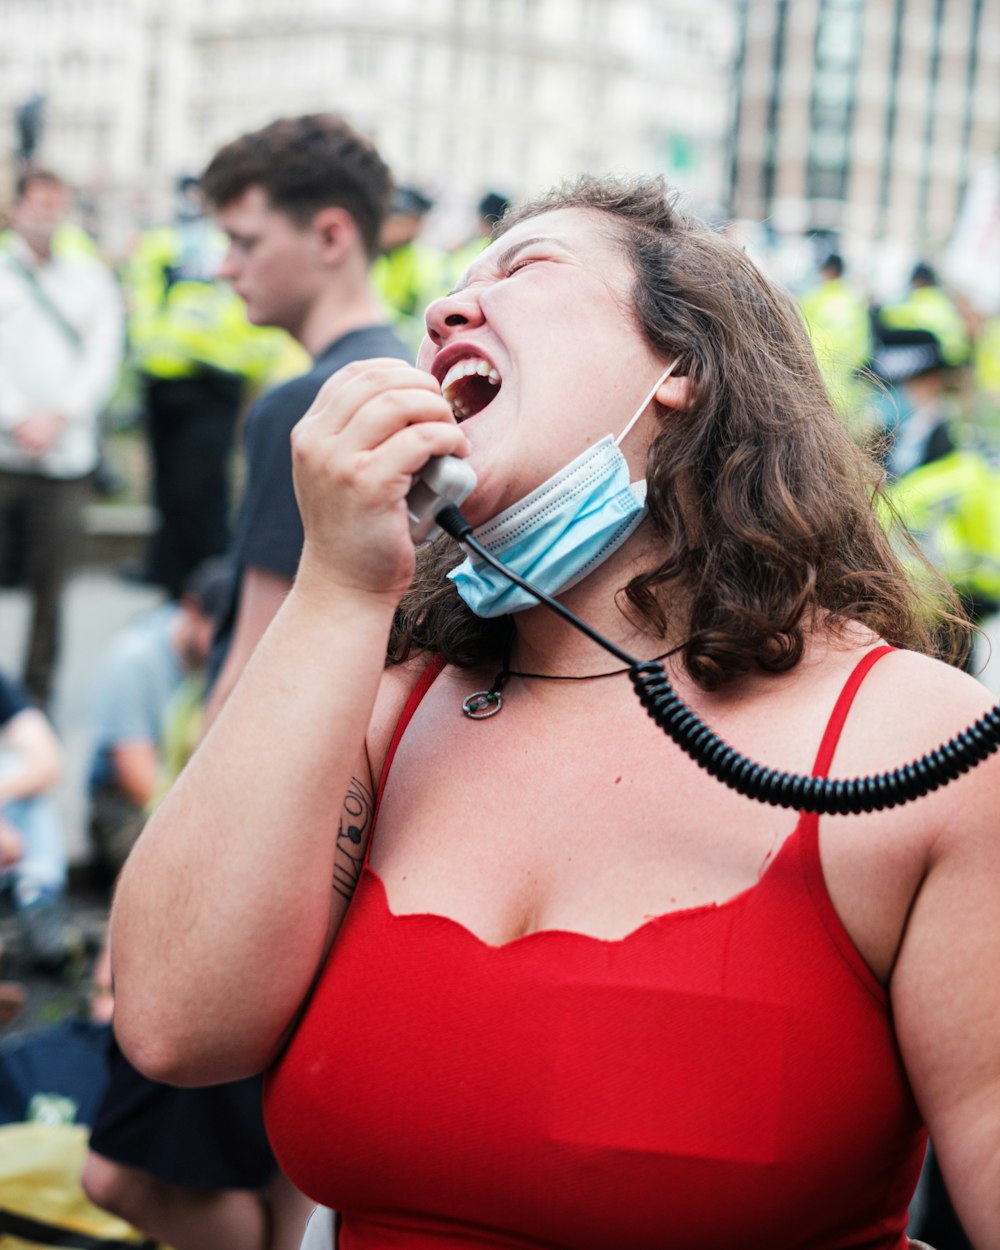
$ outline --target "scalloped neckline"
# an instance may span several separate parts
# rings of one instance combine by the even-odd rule
[[[654,927],[699,916],[709,912],[719,912],[739,906],[766,882],[791,844],[798,844],[808,814],[800,813],[799,820],[775,852],[770,855],[766,866],[757,880],[725,899],[671,909],[646,919],[620,937],[612,938],[561,928],[542,928],[518,935],[500,943],[493,943],[482,937],[456,918],[440,913],[425,911],[397,912],[393,908],[385,881],[366,859],[362,871],[376,883],[387,914],[396,922],[419,921],[444,924],[455,929],[485,949],[493,951],[502,951],[537,939],[560,938],[612,946],[624,944]]]

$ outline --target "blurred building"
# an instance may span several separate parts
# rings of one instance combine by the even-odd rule
[[[897,282],[915,256],[939,256],[950,238],[970,181],[1000,150],[1000,24],[995,0],[794,0],[738,0],[737,100],[727,203],[733,217],[769,222],[780,235],[818,234],[839,245],[858,277],[867,277],[872,292]]]
[[[499,186],[518,196],[580,171],[665,171],[699,206],[718,205],[725,189],[737,13],[732,0],[702,0],[695,11],[686,0],[413,0],[294,0],[211,0],[0,0],[0,124],[11,136],[17,104],[40,92],[45,98],[45,134],[39,154],[102,202],[125,202],[125,214],[156,218],[177,175],[200,167],[218,144],[277,115],[324,109],[340,110],[375,137],[401,179],[474,201],[485,187]]]

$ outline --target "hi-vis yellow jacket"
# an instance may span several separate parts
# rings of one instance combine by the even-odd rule
[[[971,348],[970,338],[965,321],[946,292],[935,286],[916,287],[902,302],[882,306],[879,315],[884,326],[895,329],[921,329],[931,332],[938,340],[943,360],[947,365],[958,366],[968,362]]]
[[[225,250],[225,238],[206,222],[158,228],[142,237],[124,273],[129,305],[129,335],[132,360],[139,371],[160,379],[187,378],[206,368],[244,377],[254,385],[294,375],[308,367],[308,355],[284,331],[252,325],[247,319],[245,305],[228,284],[213,277]]]
[[[853,430],[858,415],[868,402],[870,389],[858,378],[858,372],[871,355],[871,332],[867,305],[841,277],[825,281],[802,295],[800,305],[827,390],[833,404],[846,419]]]
[[[415,354],[424,333],[424,314],[429,303],[445,292],[442,273],[443,259],[440,253],[416,239],[377,257],[372,266],[371,274],[374,287],[382,299],[394,328]]]
[[[890,498],[930,561],[957,590],[1000,603],[1000,472],[978,450],[962,448],[910,471],[890,487]]]

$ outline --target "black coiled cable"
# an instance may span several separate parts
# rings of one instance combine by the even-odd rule
[[[971,726],[923,756],[894,770],[863,778],[831,779],[784,772],[764,766],[741,754],[713,732],[675,692],[660,661],[640,661],[617,646],[546,593],[538,590],[503,564],[472,536],[472,527],[455,504],[448,504],[436,514],[436,522],[450,535],[625,664],[640,702],[658,726],[701,767],[722,783],[749,798],[775,806],[821,814],[857,814],[896,807],[926,795],[965,774],[1000,747],[1000,704],[993,708]]]
[[[923,796],[968,772],[1000,746],[1000,706],[993,708],[970,727],[927,754],[899,768],[876,775],[849,779],[832,779],[793,774],[766,767],[739,753],[711,730],[674,691],[660,662],[635,662],[628,672],[640,701],[657,725],[704,770],[740,794],[772,805],[823,814],[856,814],[891,808]]]

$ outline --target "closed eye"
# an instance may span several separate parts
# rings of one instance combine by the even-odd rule
[[[533,263],[551,259],[551,248],[562,249],[558,239],[553,239],[547,236],[535,236],[515,243],[500,254],[494,263],[494,274],[504,278],[511,276],[519,270]],[[545,253],[533,254],[529,251],[533,247],[546,247]]]
[[[528,257],[520,256],[517,260],[510,264],[507,268],[505,276],[511,276],[520,270],[532,264],[540,262],[548,258],[542,257]]]

